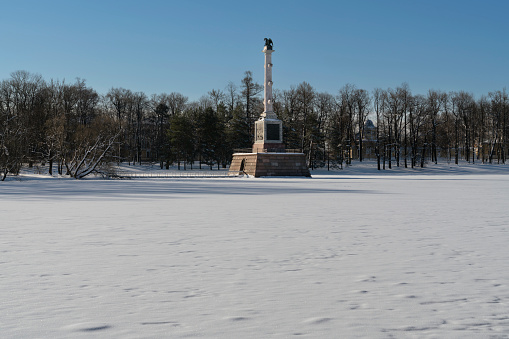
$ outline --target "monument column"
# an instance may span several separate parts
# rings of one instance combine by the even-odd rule
[[[275,51],[270,48],[269,50],[269,46],[265,46],[262,52],[265,54],[264,77],[264,111],[261,116],[266,117],[272,119],[278,119],[273,110],[272,84],[273,86],[272,77],[272,61],[271,54]]]
[[[265,176],[303,176],[310,177],[309,169],[307,166],[306,157],[304,153],[287,152],[283,140],[283,132],[282,121],[278,119],[274,111],[272,87],[273,87],[272,76],[272,60],[271,56],[274,51],[272,48],[272,40],[269,38],[265,38],[265,48],[261,51],[265,54],[264,79],[264,110],[260,115],[259,119],[255,122],[255,141],[253,145],[252,152],[248,153],[239,152],[234,153],[230,167],[229,174],[234,175],[252,175],[256,177]]]
[[[272,47],[272,40],[269,38],[265,38],[265,45],[262,51],[265,55],[264,72],[264,110],[260,117],[255,123],[255,142],[253,145],[253,153],[266,152],[284,152],[285,146],[282,139],[282,122],[278,119],[273,107],[273,98],[272,89],[273,85],[272,76],[272,54],[274,51]]]

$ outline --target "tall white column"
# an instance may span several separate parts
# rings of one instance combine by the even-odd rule
[[[273,84],[272,79],[272,67],[273,67],[271,59],[271,55],[275,50],[268,49],[266,45],[262,52],[265,54],[265,63],[264,68],[265,72],[264,77],[264,111],[262,117],[270,119],[278,119],[273,109],[273,103],[272,88]]]
[[[285,146],[282,139],[283,135],[282,121],[278,119],[273,107],[273,96],[272,89],[273,85],[272,78],[272,67],[271,54],[275,51],[266,45],[262,52],[265,54],[264,77],[264,111],[255,123],[255,142],[253,145],[253,153],[266,152],[279,152],[284,151]],[[272,43],[270,39],[270,47]]]

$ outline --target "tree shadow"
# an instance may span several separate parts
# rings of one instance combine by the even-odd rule
[[[351,189],[328,187],[318,187],[302,180],[280,180],[276,181],[262,179],[246,180],[236,178],[206,179],[146,179],[124,180],[79,180],[46,178],[48,179],[27,180],[15,182],[11,181],[4,184],[0,192],[0,199],[22,199],[26,200],[37,199],[76,199],[80,200],[117,198],[126,199],[147,199],[162,198],[166,199],[187,198],[198,196],[243,195],[276,195],[299,194],[303,195],[314,194],[381,194],[382,192],[373,190]]]

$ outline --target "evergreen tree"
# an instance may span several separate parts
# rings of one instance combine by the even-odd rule
[[[170,146],[171,154],[171,159],[178,161],[178,167],[180,170],[180,164],[182,160],[184,163],[184,169],[186,169],[186,164],[192,161],[194,157],[194,146],[193,125],[191,119],[185,115],[175,115],[170,120],[171,129],[168,130],[168,136],[171,147]]]

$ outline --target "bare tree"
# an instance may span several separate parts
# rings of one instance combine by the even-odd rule
[[[363,147],[364,127],[367,117],[369,113],[369,108],[371,100],[369,94],[366,90],[358,89],[354,91],[353,99],[356,113],[357,117],[358,133],[358,143],[359,147],[358,156],[360,163],[363,159]]]
[[[413,168],[417,166],[418,157],[420,157],[420,167],[424,167],[426,145],[426,137],[427,131],[423,131],[425,125],[427,120],[428,107],[427,106],[427,99],[421,95],[416,95],[411,98],[409,109],[409,129],[411,148],[410,156],[411,166]],[[419,150],[421,151],[419,156]]]
[[[396,165],[399,167],[400,163],[401,143],[402,145],[401,138],[404,133],[406,109],[405,106],[406,102],[407,91],[403,85],[395,90],[391,89],[388,89],[387,104],[388,109],[386,113],[387,122],[388,126],[389,138],[388,152],[389,168],[392,168],[392,154],[394,151],[394,156],[396,161]]]
[[[23,127],[20,124],[16,108],[14,90],[10,81],[5,80],[0,83],[0,180],[4,181],[6,177],[9,173],[16,175],[19,173],[23,158],[23,151],[21,147],[24,135]]]
[[[90,126],[79,126],[75,136],[75,143],[71,156],[66,163],[67,171],[69,175],[76,179],[81,179],[93,173],[99,173],[111,175],[111,172],[109,168],[111,151],[120,133],[115,127],[115,123],[111,118],[103,117],[96,119]]]
[[[133,163],[138,162],[141,166],[142,154],[142,143],[146,144],[145,140],[146,138],[143,128],[145,121],[146,117],[146,110],[148,106],[148,100],[146,96],[143,92],[137,92],[133,94],[133,103],[135,115],[135,126],[134,130],[135,152],[134,156]]]
[[[31,73],[26,71],[17,71],[12,73],[10,79],[2,81],[0,91],[0,163],[1,179],[5,179],[8,173],[17,175],[23,162],[27,161],[31,167],[36,158],[41,152],[41,148],[44,142],[44,131],[43,127],[45,122],[44,109],[46,97],[45,93],[46,89],[46,84],[40,75]]]
[[[131,91],[123,88],[111,88],[109,92],[105,95],[108,100],[112,111],[116,119],[117,125],[117,129],[119,132],[121,140],[117,145],[118,146],[116,155],[119,162],[123,161],[122,146],[126,144],[122,137],[122,131],[124,127],[125,123],[124,123],[127,118],[127,113],[128,101]]]
[[[328,122],[334,112],[336,104],[334,96],[326,92],[316,93],[315,103],[317,119],[317,128],[320,135],[318,148],[321,150],[322,156],[322,160],[327,161],[327,165],[329,169],[329,163],[330,143],[326,141],[330,136],[330,130],[328,127]]]
[[[125,117],[126,112],[127,100],[130,91],[126,89],[122,88],[111,88],[109,92],[106,95],[106,96],[111,104],[117,120],[120,126],[122,121]]]
[[[373,92],[373,103],[374,109],[376,116],[376,147],[375,151],[377,159],[377,169],[380,170],[381,168],[381,153],[380,149],[381,145],[380,141],[381,135],[380,136],[381,122],[382,124],[381,118],[385,104],[385,100],[386,96],[385,91],[377,87]]]
[[[167,130],[169,122],[169,107],[167,104],[167,94],[153,95],[149,101],[149,105],[153,115],[152,117],[154,130],[152,137],[152,143],[155,149],[155,156],[160,164],[160,168],[163,169],[164,161],[168,156],[169,143],[168,143],[166,130]]]
[[[210,108],[213,110],[214,103],[212,99],[208,96],[207,95],[203,95],[198,99],[197,104],[197,106],[202,109],[204,110],[208,108]]]
[[[173,92],[168,95],[167,100],[167,104],[169,108],[169,109],[170,116],[173,116],[177,114],[181,114],[185,109],[189,98],[180,93],[174,92]]]
[[[300,133],[300,146],[304,152],[308,153],[308,165],[310,162],[311,152],[310,152],[313,146],[313,142],[312,133],[308,133],[311,127],[310,120],[314,120],[314,108],[315,92],[312,86],[308,82],[303,82],[297,86],[296,92],[297,104],[297,108],[298,116],[300,121],[299,125]]]
[[[439,122],[439,115],[442,110],[446,104],[447,100],[447,95],[445,92],[433,90],[429,90],[426,98],[432,131],[431,154],[431,160],[436,164],[438,160],[437,147],[437,126]]]
[[[489,93],[490,101],[491,99],[490,122],[490,142],[489,161],[491,164],[496,153],[498,156],[498,161],[502,160],[503,163],[505,163],[507,151],[507,140],[509,136],[508,130],[509,108],[509,97],[505,89],[502,91],[497,91]]]
[[[465,158],[469,161],[469,153],[470,149],[469,140],[470,136],[469,132],[469,128],[473,99],[473,95],[464,91],[460,91],[449,94],[451,97],[452,111],[455,121],[454,127],[455,143],[455,164],[459,164],[460,152],[460,147],[464,149]]]
[[[355,115],[355,95],[356,87],[351,84],[347,84],[340,89],[338,99],[339,105],[341,106],[340,110],[345,113],[343,116],[343,120],[345,124],[345,129],[346,133],[343,138],[342,146],[347,155],[345,160],[347,164],[351,164],[351,162],[353,155],[352,151],[355,147],[354,123]]]
[[[400,97],[401,101],[401,114],[403,118],[401,122],[402,124],[400,128],[403,130],[404,137],[403,141],[404,147],[404,167],[407,168],[408,146],[408,129],[407,118],[409,106],[411,99],[412,95],[410,91],[409,87],[407,83],[403,83],[400,87],[397,88],[397,92]]]
[[[221,90],[212,89],[212,90],[208,92],[208,94],[213,103],[213,108],[215,112],[218,112],[219,105],[224,102],[226,96],[225,95]]]
[[[253,112],[253,106],[255,106],[257,97],[264,87],[259,84],[254,82],[251,71],[247,71],[243,74],[245,75],[241,82],[242,94],[245,112],[246,119],[248,126],[249,130],[248,132],[252,134],[254,120],[258,115]]]
[[[230,81],[227,85],[225,89],[225,100],[227,103],[227,108],[230,115],[232,115],[232,113],[235,108],[238,104],[240,100],[237,87],[234,83]]]

